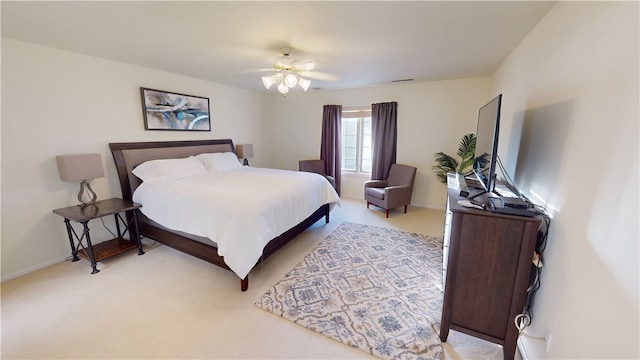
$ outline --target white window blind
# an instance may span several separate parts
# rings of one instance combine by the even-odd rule
[[[349,172],[370,174],[371,170],[372,147],[371,126],[371,108],[370,107],[343,107],[342,114],[342,171]]]

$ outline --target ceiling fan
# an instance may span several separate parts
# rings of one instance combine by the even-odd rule
[[[280,93],[284,94],[288,93],[289,89],[299,86],[306,92],[312,83],[308,78],[317,78],[323,75],[314,73],[315,65],[315,61],[310,59],[300,62],[293,58],[292,54],[295,49],[292,47],[282,47],[279,51],[283,54],[277,60],[270,71],[275,73],[271,75],[262,77],[263,83],[266,89],[270,89],[273,85],[278,84],[277,89]]]

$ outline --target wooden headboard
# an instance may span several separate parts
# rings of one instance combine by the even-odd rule
[[[141,182],[139,178],[132,174],[132,169],[146,161],[158,159],[182,158],[203,153],[226,152],[235,152],[235,148],[231,139],[215,139],[213,140],[177,141],[155,142],[145,142],[111,143],[109,144],[115,163],[121,187],[123,199],[128,200],[132,200],[132,195],[135,189],[139,186]]]

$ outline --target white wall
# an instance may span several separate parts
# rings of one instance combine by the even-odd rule
[[[523,338],[522,342],[529,359],[639,358],[639,299],[638,162],[639,99],[638,84],[639,8],[637,2],[559,2],[500,67],[495,76],[495,92],[504,92],[500,152],[520,189],[535,199],[546,202],[553,216],[542,278],[542,286],[535,299],[532,326],[525,331],[533,336],[543,336],[546,329],[552,336],[549,353],[540,341]]]
[[[446,196],[446,185],[438,182],[431,167],[435,164],[433,154],[440,151],[456,156],[459,140],[466,133],[475,132],[478,108],[495,96],[489,92],[490,78],[474,78],[467,79],[421,83],[395,84],[355,89],[343,90],[310,91],[306,93],[296,93],[285,96],[274,96],[273,127],[280,130],[274,134],[274,158],[278,160],[277,166],[281,168],[297,169],[298,160],[308,158],[318,158],[320,153],[322,114],[323,104],[339,104],[345,106],[366,106],[372,103],[398,101],[398,137],[397,162],[418,167],[412,202],[413,206],[443,208]],[[363,198],[363,182],[369,178],[344,177],[340,196]]]
[[[79,184],[62,182],[59,178],[55,156],[61,154],[92,152],[101,153],[106,177],[94,180],[90,183],[100,198],[119,197],[121,193],[108,143],[130,141],[182,140],[217,138],[232,138],[236,143],[249,142],[255,144],[256,156],[251,162],[259,164],[269,158],[269,148],[262,139],[268,139],[269,128],[264,125],[271,110],[264,94],[220,85],[209,82],[26,43],[2,37],[2,230],[2,280],[7,279],[62,260],[69,255],[70,250],[62,218],[52,213],[53,209],[75,204]],[[210,132],[144,131],[139,87],[159,89],[209,97],[212,116]],[[99,222],[91,223],[92,238],[109,238]]]

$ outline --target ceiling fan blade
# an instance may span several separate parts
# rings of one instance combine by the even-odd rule
[[[316,64],[314,60],[310,59],[305,60],[305,61],[294,64],[294,68],[298,71],[302,72],[305,71],[310,71],[314,70]]]
[[[337,81],[341,78],[337,75],[314,71],[303,71],[299,73],[303,77],[319,80],[332,82]]]
[[[273,68],[253,68],[251,69],[246,69],[237,71],[234,73],[241,74],[259,73],[274,72],[278,71]]]

